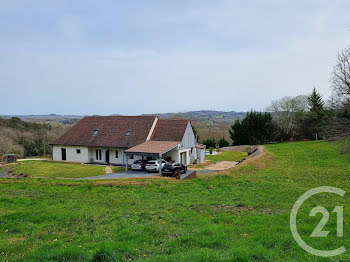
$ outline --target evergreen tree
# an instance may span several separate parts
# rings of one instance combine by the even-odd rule
[[[310,110],[308,114],[308,122],[310,133],[309,135],[315,134],[320,132],[324,129],[325,123],[325,115],[324,102],[322,98],[321,94],[318,93],[315,88],[314,88],[312,92],[308,97],[309,110]]]
[[[308,98],[309,108],[310,112],[314,112],[318,114],[323,114],[324,108],[324,102],[322,98],[321,94],[318,93],[315,88],[314,88],[312,92],[309,96]]]
[[[265,113],[250,111],[246,116],[241,122],[238,120],[235,121],[234,125],[232,125],[230,132],[231,139],[233,140],[233,145],[242,145],[246,144],[247,145],[262,144],[273,141],[274,139],[275,126],[273,122],[272,117],[270,113]]]

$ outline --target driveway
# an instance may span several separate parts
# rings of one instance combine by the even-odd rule
[[[79,179],[89,180],[106,179],[130,178],[135,178],[146,177],[159,176],[159,173],[148,173],[145,171],[130,171],[126,172],[126,171],[124,172],[112,173],[98,176],[82,178]]]

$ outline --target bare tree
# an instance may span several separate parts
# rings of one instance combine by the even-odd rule
[[[332,86],[334,91],[339,97],[343,101],[348,99],[350,95],[350,47],[349,47],[339,52],[337,58],[337,63],[334,68],[331,80]]]
[[[305,114],[308,110],[308,96],[302,95],[294,97],[284,97],[280,99],[272,101],[270,106],[267,107],[266,111],[271,112],[273,116],[274,120],[278,127],[280,131],[282,140],[288,140],[292,138],[299,138],[302,131],[301,130],[305,128],[302,126],[305,119]]]

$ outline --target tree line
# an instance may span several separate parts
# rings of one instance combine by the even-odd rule
[[[9,119],[0,117],[0,155],[12,153],[21,156],[19,157],[37,156],[51,154],[51,146],[48,145],[52,140],[63,134],[67,127],[61,124],[55,123],[39,123],[24,121],[17,117],[13,117]]]

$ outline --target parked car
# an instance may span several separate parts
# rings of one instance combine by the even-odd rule
[[[159,170],[159,160],[151,160],[147,162],[146,168],[147,172],[158,172]],[[163,159],[162,160],[161,167],[163,167],[167,162]]]
[[[131,168],[133,171],[146,170],[147,160],[136,160],[131,166]]]
[[[179,171],[182,175],[183,174],[187,172],[187,167],[180,163],[176,162],[174,163],[168,163],[163,166],[162,171],[162,175],[165,176],[175,176]]]

